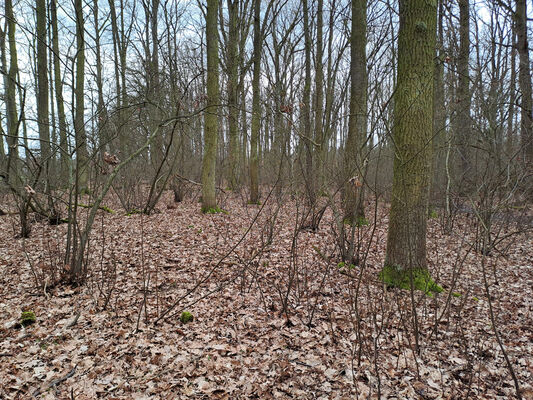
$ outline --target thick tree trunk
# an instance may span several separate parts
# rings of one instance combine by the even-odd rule
[[[400,26],[398,40],[398,63],[397,86],[395,92],[393,138],[395,149],[393,183],[385,266],[381,276],[386,282],[400,286],[412,274],[405,274],[406,271],[427,271],[426,248],[426,229],[432,155],[434,62],[436,31],[436,4],[425,0],[400,0]]]
[[[216,172],[216,160],[218,129],[219,78],[218,74],[218,41],[217,24],[218,0],[208,0],[207,4],[206,25],[207,65],[207,107],[204,116],[205,125],[203,161],[202,168],[202,211],[207,212],[216,208],[215,176]]]

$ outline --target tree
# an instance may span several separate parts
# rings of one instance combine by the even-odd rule
[[[366,47],[367,43],[366,32],[367,0],[354,0],[352,2],[351,45],[350,74],[350,94],[348,135],[344,153],[345,167],[344,209],[346,221],[353,224],[364,218],[363,187],[360,182],[363,178],[363,150],[367,136],[367,87],[368,83],[366,57]]]
[[[63,96],[63,83],[61,77],[61,65],[59,47],[59,37],[58,28],[57,7],[56,0],[51,0],[50,7],[50,16],[52,32],[52,49],[53,55],[54,77],[55,95],[56,99],[59,134],[60,168],[60,177],[63,182],[67,181],[70,162],[67,134],[67,126],[66,119]]]
[[[410,287],[413,282],[421,290],[438,290],[437,286],[432,284],[427,270],[426,249],[426,230],[432,154],[434,62],[436,34],[436,3],[423,0],[400,0],[400,25],[398,39],[398,56],[397,85],[394,96],[393,137],[394,150],[393,183],[385,264],[380,276],[386,283],[393,286]]]
[[[45,192],[49,193],[49,171],[51,154],[50,147],[49,119],[48,74],[47,47],[47,29],[46,0],[36,0],[37,49],[37,104],[38,126],[41,152],[40,163],[43,168],[45,183]]]
[[[527,11],[526,0],[516,0],[515,22],[515,26],[517,37],[517,43],[519,58],[519,86],[522,98],[521,107],[521,128],[520,132],[521,140],[521,144],[525,157],[531,162],[533,162],[533,100],[530,65],[527,25]]]
[[[88,183],[88,173],[87,164],[88,158],[87,141],[85,129],[85,120],[84,116],[85,110],[85,93],[84,89],[85,81],[85,34],[84,25],[83,4],[81,0],[75,0],[76,26],[76,41],[77,45],[76,66],[75,95],[75,107],[74,124],[76,147],[76,159],[78,187],[86,190]]]
[[[472,159],[470,147],[472,131],[471,127],[472,123],[470,114],[471,106],[469,64],[470,52],[470,13],[469,0],[459,0],[459,25],[460,46],[457,64],[458,82],[456,104],[457,105],[455,122],[453,131],[456,138],[460,158],[459,160],[461,183],[472,180],[467,178],[473,175],[472,164]]]
[[[18,68],[17,51],[15,35],[15,21],[13,13],[12,0],[5,0],[5,13],[7,24],[7,32],[10,60],[8,73],[4,75],[4,82],[6,90],[7,128],[7,132],[8,156],[6,170],[6,179],[8,184],[12,185],[18,180],[18,126],[19,124],[17,112],[16,95],[16,81],[18,73]]]
[[[228,123],[229,145],[229,184],[231,189],[235,189],[238,185],[238,166],[239,156],[238,133],[238,80],[239,58],[238,44],[239,36],[239,23],[241,19],[239,13],[239,1],[235,0],[227,0],[227,4],[229,17],[229,24],[226,47],[227,49],[227,60],[226,60],[228,79],[227,87],[228,95]]]
[[[204,116],[205,129],[204,136],[204,150],[202,166],[202,211],[207,212],[217,208],[215,187],[216,159],[218,128],[218,120],[219,86],[218,57],[218,37],[217,26],[218,0],[208,0],[207,4],[206,23],[207,70],[207,104]]]
[[[254,20],[253,24],[254,28],[253,55],[253,69],[252,92],[252,113],[250,151],[250,203],[255,204],[259,203],[258,176],[258,141],[261,122],[260,90],[259,85],[261,57],[261,42],[262,44],[260,21],[260,0],[254,0]]]

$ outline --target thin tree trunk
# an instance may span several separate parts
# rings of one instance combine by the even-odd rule
[[[216,159],[218,132],[218,114],[219,92],[218,59],[218,26],[217,22],[218,6],[218,0],[207,0],[206,26],[207,60],[207,107],[204,116],[205,122],[204,145],[204,150],[202,168],[202,212],[208,212],[217,208],[215,186],[216,164]]]
[[[58,124],[59,130],[60,164],[60,180],[63,184],[67,183],[69,176],[70,156],[67,135],[67,126],[66,119],[63,96],[63,86],[61,70],[61,65],[59,49],[59,37],[58,30],[57,9],[56,0],[51,0],[50,8],[51,12],[51,21],[53,38],[52,39],[52,44],[54,71],[55,99],[57,107]]]
[[[533,163],[533,101],[529,52],[527,22],[527,11],[526,0],[516,0],[515,24],[516,24],[517,43],[519,58],[519,85],[522,99],[521,106],[521,126],[520,133],[522,150],[526,159]]]
[[[75,110],[74,125],[76,145],[76,160],[78,180],[78,187],[83,190],[87,189],[88,181],[88,167],[87,163],[88,157],[87,141],[85,129],[85,123],[84,114],[85,110],[84,95],[85,71],[85,37],[84,26],[83,5],[81,0],[75,0],[76,24],[76,41],[77,45],[76,66],[75,93]]]
[[[351,80],[350,93],[350,112],[347,138],[344,155],[345,161],[345,181],[344,196],[345,220],[352,224],[364,219],[364,195],[362,182],[364,178],[363,153],[367,135],[367,87],[368,83],[366,59],[366,28],[367,0],[352,0],[351,56],[350,69]]]
[[[252,91],[252,111],[250,151],[250,203],[255,204],[259,203],[258,176],[258,143],[260,130],[261,120],[260,91],[259,84],[261,56],[261,41],[262,43],[260,24],[260,0],[254,0],[254,29],[253,52],[253,68]]]

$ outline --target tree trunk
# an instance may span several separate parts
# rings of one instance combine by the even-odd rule
[[[327,144],[325,140],[323,125],[324,82],[323,59],[323,0],[318,0],[317,5],[317,43],[315,65],[316,65],[315,82],[315,141],[319,146],[316,150],[317,157],[315,157],[314,169],[314,175],[313,179],[317,183],[319,192],[324,189],[325,180],[323,168],[324,162],[327,152]]]
[[[436,199],[441,198],[444,192],[445,180],[445,160],[446,138],[446,114],[444,84],[444,64],[445,58],[443,46],[443,18],[444,9],[443,0],[438,0],[438,20],[437,49],[435,63],[434,92],[434,121],[433,125],[434,153],[433,182],[432,187],[433,197]]]
[[[85,108],[84,101],[85,65],[85,40],[83,8],[83,4],[81,0],[75,0],[76,24],[76,41],[77,45],[76,66],[75,95],[75,109],[74,124],[76,147],[76,158],[78,187],[83,190],[87,189],[88,181],[88,155],[84,115]]]
[[[238,134],[238,116],[239,112],[238,107],[238,69],[239,65],[238,54],[238,41],[239,33],[238,28],[239,17],[238,12],[240,3],[236,0],[227,0],[227,4],[229,16],[229,27],[227,48],[228,48],[227,66],[228,70],[228,117],[229,151],[229,185],[231,189],[236,189],[239,183],[239,174],[238,165],[239,157]]]
[[[64,184],[68,183],[69,173],[70,159],[67,135],[67,126],[66,119],[63,96],[63,85],[61,71],[61,63],[59,54],[59,42],[58,25],[56,0],[51,0],[50,8],[51,14],[51,22],[53,38],[52,39],[52,44],[54,71],[54,80],[55,92],[59,130],[60,162],[60,181]]]
[[[218,129],[219,78],[218,67],[218,35],[217,28],[218,0],[207,0],[206,28],[207,66],[207,107],[204,116],[205,125],[204,142],[204,149],[202,169],[202,212],[208,212],[217,208],[216,199],[215,184]]]
[[[49,177],[50,157],[51,157],[50,144],[48,90],[48,80],[47,39],[47,25],[46,4],[46,0],[36,0],[36,19],[37,41],[37,107],[38,125],[40,148],[41,152],[40,157],[40,163],[43,169],[43,176],[45,183],[44,193],[49,193],[50,187]]]
[[[397,85],[394,97],[394,113],[393,140],[395,148],[393,183],[385,266],[381,275],[385,282],[394,286],[410,286],[411,282],[424,285],[429,284],[428,279],[418,280],[411,272],[422,272],[425,279],[427,275],[426,244],[426,229],[432,155],[434,59],[435,55],[436,23],[436,4],[423,0],[400,0],[400,24],[398,40],[398,62]],[[432,287],[419,288],[426,290],[436,290]]]
[[[253,69],[252,92],[252,108],[250,162],[250,204],[257,204],[259,201],[258,178],[258,144],[261,121],[260,90],[259,84],[261,56],[261,45],[260,14],[260,0],[254,0],[254,30],[253,53]]]
[[[311,117],[310,113],[311,107],[311,65],[312,61],[311,56],[311,47],[312,47],[309,16],[309,11],[308,0],[303,0],[303,15],[304,33],[305,73],[301,114],[302,123],[300,129],[303,129],[303,141],[305,148],[305,153],[306,171],[302,171],[305,179],[309,207],[314,207],[316,200],[316,183],[313,178],[313,161],[314,145],[312,140],[313,136],[311,130]]]
[[[366,58],[366,32],[367,0],[352,0],[351,53],[350,70],[351,79],[350,94],[350,110],[348,132],[344,155],[345,173],[344,204],[345,220],[351,224],[361,222],[364,217],[364,201],[362,180],[364,180],[363,154],[367,133],[367,83],[368,85]]]
[[[5,14],[7,22],[7,32],[9,47],[10,62],[8,73],[4,75],[4,82],[6,90],[7,129],[8,156],[6,170],[6,180],[11,185],[15,185],[18,179],[18,120],[16,98],[16,81],[18,72],[17,52],[15,34],[15,23],[12,5],[12,0],[5,0]]]
[[[526,0],[516,0],[515,24],[516,24],[517,43],[519,58],[519,86],[522,100],[521,105],[521,126],[520,133],[522,150],[525,158],[533,163],[533,102],[530,63],[528,42],[527,21],[527,11]]]
[[[104,101],[103,90],[103,78],[102,69],[101,48],[100,44],[101,38],[101,33],[99,23],[99,11],[98,0],[93,0],[93,13],[95,28],[94,38],[95,40],[96,83],[97,93],[97,111],[96,113],[99,144],[102,151],[106,150],[112,152],[110,144],[110,139],[107,127],[108,126],[106,105]]]
[[[457,62],[458,76],[458,80],[456,114],[454,132],[457,142],[459,156],[460,180],[460,192],[467,191],[472,181],[473,174],[472,165],[472,155],[470,150],[472,129],[471,130],[472,123],[470,114],[471,110],[470,80],[469,71],[470,43],[470,23],[469,0],[459,0],[460,15],[459,20],[460,45],[459,54]]]

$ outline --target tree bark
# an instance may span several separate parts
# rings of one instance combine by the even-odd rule
[[[204,116],[205,125],[204,142],[204,149],[202,169],[202,211],[207,212],[217,207],[216,200],[215,184],[216,166],[216,159],[218,132],[218,109],[219,97],[218,46],[217,18],[218,10],[218,0],[207,0],[206,28],[207,66],[207,107]]]
[[[63,86],[61,70],[61,65],[59,49],[58,18],[57,20],[57,7],[56,0],[51,0],[50,8],[51,12],[52,42],[54,73],[55,99],[57,107],[58,124],[59,128],[60,164],[60,180],[64,185],[68,182],[70,162],[70,158],[67,134],[67,127],[63,95]]]
[[[87,189],[88,181],[88,167],[87,163],[88,157],[87,141],[85,129],[85,123],[84,114],[85,110],[84,95],[85,71],[85,36],[84,27],[83,4],[81,0],[75,0],[76,24],[76,41],[77,45],[76,66],[75,93],[75,109],[74,124],[76,147],[76,158],[78,187],[83,190]]]
[[[434,62],[436,31],[436,3],[423,0],[400,0],[400,26],[398,40],[398,62],[397,85],[394,97],[394,115],[393,138],[395,149],[393,183],[385,266],[396,271],[404,271],[416,269],[427,270],[426,251],[426,229],[432,155]]]
[[[460,191],[468,190],[468,186],[472,181],[473,174],[472,165],[472,155],[470,149],[472,139],[471,102],[469,65],[470,49],[470,19],[469,0],[459,0],[459,8],[460,12],[459,21],[460,48],[457,62],[458,80],[456,114],[454,132],[457,142],[459,158],[460,178]]]
[[[252,112],[250,150],[250,203],[255,204],[259,203],[258,176],[258,144],[261,121],[260,90],[259,84],[261,56],[261,44],[260,13],[260,0],[254,0],[254,21],[253,62],[252,99]]]
[[[527,25],[527,11],[526,0],[516,0],[515,24],[516,28],[518,53],[519,55],[519,86],[521,94],[521,123],[520,128],[521,145],[524,156],[528,161],[533,162],[533,102],[529,51]]]
[[[15,34],[15,23],[12,5],[12,0],[5,0],[5,14],[7,22],[7,32],[9,47],[10,60],[8,73],[4,75],[4,82],[6,90],[7,126],[7,132],[8,156],[6,170],[6,177],[9,184],[13,186],[18,179],[18,120],[16,98],[16,81],[18,73],[18,69],[17,52]]]
[[[49,173],[50,161],[51,155],[49,123],[49,99],[48,92],[49,88],[48,81],[47,38],[47,29],[46,0],[36,0],[37,57],[37,107],[38,125],[40,149],[40,162],[43,169],[43,176],[45,183],[44,192],[48,193],[50,188]]]
[[[366,57],[366,32],[367,0],[352,0],[351,50],[350,71],[351,76],[348,133],[344,156],[345,174],[344,203],[345,220],[351,224],[356,223],[364,218],[364,195],[362,182],[364,178],[363,153],[367,135],[367,87],[368,83]]]

